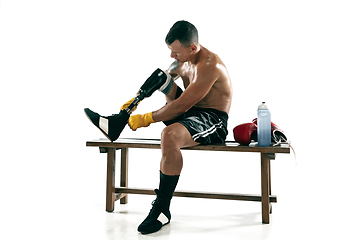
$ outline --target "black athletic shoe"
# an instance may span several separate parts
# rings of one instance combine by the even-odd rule
[[[153,206],[150,212],[145,220],[139,225],[138,230],[141,234],[148,234],[153,233],[159,231],[162,227],[163,226],[169,223],[170,223],[171,216],[168,205],[166,207],[166,204],[162,203],[162,201],[157,198],[158,199],[154,200],[152,204]]]
[[[90,110],[90,109],[86,108],[85,110],[84,108],[85,113],[91,122],[111,141],[115,141],[117,139],[127,123],[130,115],[124,110],[120,111],[120,113],[105,117],[106,116],[101,116],[97,113]]]

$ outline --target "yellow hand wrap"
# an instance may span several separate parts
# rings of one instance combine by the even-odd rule
[[[152,117],[152,112],[142,115],[139,114],[130,116],[128,123],[131,129],[134,130],[135,130],[142,127],[146,127],[150,125],[151,123],[155,123],[155,122]]]

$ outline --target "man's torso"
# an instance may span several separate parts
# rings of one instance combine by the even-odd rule
[[[200,68],[205,68],[201,70],[205,70],[208,68],[215,68],[217,72],[219,77],[218,77],[205,97],[195,104],[195,107],[204,108],[211,108],[228,113],[230,109],[232,96],[232,90],[231,81],[229,75],[225,66],[221,59],[215,54],[206,49],[207,48],[202,47],[203,52],[202,56],[197,63],[191,63],[187,62],[183,63],[178,63],[179,65],[177,69],[173,72],[180,76],[186,89],[192,82],[196,81],[197,73]]]

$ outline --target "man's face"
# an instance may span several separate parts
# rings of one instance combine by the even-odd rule
[[[188,61],[190,56],[192,52],[192,50],[191,46],[187,47],[185,47],[178,41],[180,40],[176,40],[170,45],[168,45],[168,47],[171,51],[171,58],[173,58],[177,61],[181,62],[182,63]]]

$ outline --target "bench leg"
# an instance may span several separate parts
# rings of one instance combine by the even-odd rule
[[[128,187],[128,148],[121,148],[121,157],[120,182],[120,187]],[[125,196],[120,199],[120,204],[124,204],[128,203],[128,195],[126,194]]]
[[[269,167],[268,165],[269,171],[269,195],[273,194],[272,193],[271,188],[271,159],[268,160],[270,160],[269,163]],[[272,203],[269,203],[269,213],[272,214]]]
[[[109,148],[107,154],[107,172],[106,191],[106,211],[108,212],[112,212],[114,211],[115,193],[115,155],[116,149],[114,148]]]
[[[262,210],[262,223],[270,224],[270,211],[269,192],[269,181],[270,159],[269,159],[267,154],[265,153],[261,153],[261,190]]]

